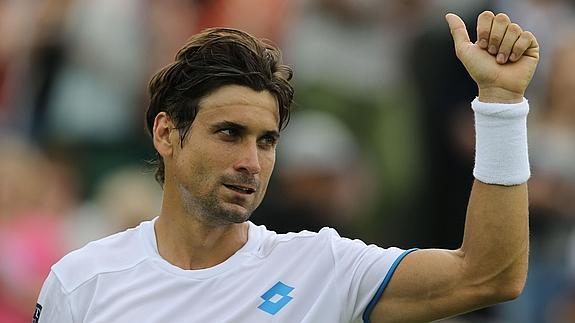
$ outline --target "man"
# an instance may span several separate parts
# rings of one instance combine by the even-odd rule
[[[478,41],[471,44],[463,21],[453,13],[446,16],[458,56],[478,85],[479,95],[472,105],[476,115],[477,153],[474,174],[476,178],[470,198],[463,244],[458,250],[416,250],[384,249],[339,237],[333,229],[323,229],[318,233],[307,232],[278,235],[248,221],[250,214],[261,202],[274,165],[276,144],[280,130],[287,120],[293,92],[289,82],[291,71],[280,63],[279,51],[242,32],[228,29],[212,29],[193,37],[177,55],[176,61],[158,73],[150,83],[151,102],[146,119],[159,157],[157,178],[164,186],[164,198],[160,216],[135,228],[89,244],[65,257],[54,266],[42,289],[34,318],[40,322],[410,322],[424,322],[454,315],[517,297],[522,290],[526,276],[528,247],[527,189],[526,182],[530,174],[527,154],[526,129],[527,101],[522,97],[538,63],[539,48],[535,37],[510,21],[506,15],[484,12],[478,18]]]

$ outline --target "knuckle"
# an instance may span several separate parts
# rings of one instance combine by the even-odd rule
[[[510,52],[511,48],[507,47],[500,47],[498,53],[501,53],[506,55],[507,56]]]
[[[512,50],[516,53],[521,53],[526,50],[527,46],[528,48],[529,43],[527,40],[523,40],[520,38],[514,45]]]
[[[515,34],[520,34],[522,32],[522,28],[517,24],[515,23],[511,23],[508,27],[508,31],[509,31]]]
[[[528,42],[526,39],[521,37],[515,42],[514,47],[513,45],[514,50],[520,50],[525,47],[527,46]]]
[[[490,44],[499,44],[501,41],[501,37],[497,35],[493,35],[493,33],[490,37]]]
[[[478,34],[478,38],[481,39],[489,39],[489,35],[490,36],[488,32],[479,32]]]
[[[515,43],[513,46],[513,51],[515,52],[524,51],[527,46],[528,42],[526,41],[522,41],[520,37]]]

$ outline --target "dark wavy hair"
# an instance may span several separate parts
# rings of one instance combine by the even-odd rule
[[[279,126],[282,130],[288,123],[294,91],[290,83],[293,73],[290,67],[282,63],[281,51],[271,43],[254,37],[242,31],[228,28],[211,28],[191,37],[176,55],[175,61],[162,69],[153,76],[149,84],[150,103],[146,115],[146,128],[152,136],[154,120],[158,113],[166,112],[174,122],[180,134],[180,144],[183,145],[184,139],[196,117],[201,99],[224,85],[239,85],[246,86],[256,91],[268,91],[277,99],[279,110]],[[162,186],[165,179],[163,158],[157,153],[155,178]]]

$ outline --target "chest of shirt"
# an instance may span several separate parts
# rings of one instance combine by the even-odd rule
[[[318,261],[312,265],[292,266],[283,266],[275,261],[273,266],[261,261],[245,264],[216,276],[199,279],[164,271],[151,262],[142,264],[130,270],[114,273],[101,274],[78,290],[72,300],[72,309],[82,309],[73,314],[79,321],[87,323],[142,322],[184,322],[188,323],[223,322],[291,322],[342,322],[342,299],[345,292],[336,280],[332,263]]]

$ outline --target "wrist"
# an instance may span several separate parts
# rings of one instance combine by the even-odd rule
[[[505,104],[514,103],[518,103],[522,102],[525,93],[516,92],[501,88],[497,87],[481,88],[479,88],[479,93],[478,97],[479,101],[486,103],[507,103]]]
[[[485,183],[509,186],[521,184],[527,181],[530,176],[527,139],[527,115],[529,111],[528,101],[524,99],[519,103],[512,104],[504,103],[484,103],[476,99],[472,102],[475,118],[476,144],[475,166],[473,173],[475,178]]]

